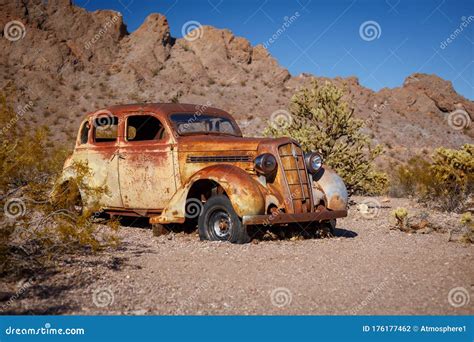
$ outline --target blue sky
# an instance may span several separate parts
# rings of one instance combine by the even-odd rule
[[[285,24],[285,18],[296,17],[268,47],[271,54],[294,75],[305,72],[321,76],[357,76],[363,86],[376,90],[385,87],[401,86],[405,77],[415,72],[435,74],[452,81],[456,90],[469,99],[474,100],[474,0],[332,0],[295,0],[291,1],[275,0],[167,0],[157,1],[135,0],[74,0],[75,4],[91,10],[104,9],[113,9],[121,12],[130,32],[136,29],[150,13],[157,12],[167,15],[173,37],[182,37],[182,26],[192,20],[201,24],[230,29],[235,35],[247,38],[254,45],[266,42]],[[450,36],[454,37],[451,42],[445,42]]]

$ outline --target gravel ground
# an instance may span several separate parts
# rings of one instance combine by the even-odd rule
[[[415,214],[426,210],[405,199],[377,199],[382,205],[370,220],[352,206],[349,217],[338,221],[336,237],[323,239],[256,241],[245,245],[211,242],[201,242],[196,234],[173,234],[154,238],[148,228],[131,226],[121,228],[123,242],[119,250],[110,251],[93,256],[78,256],[71,260],[59,261],[62,265],[57,272],[9,285],[0,302],[0,312],[14,314],[198,314],[275,314],[280,315],[307,314],[326,315],[363,314],[444,314],[451,315],[474,314],[474,246],[448,241],[448,233],[410,234],[390,229],[389,214],[392,209],[403,205]],[[458,220],[458,216],[430,212],[431,217],[448,228]],[[359,203],[366,198],[354,198]]]

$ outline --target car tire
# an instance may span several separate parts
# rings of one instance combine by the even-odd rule
[[[224,195],[218,195],[209,198],[204,205],[201,215],[199,216],[198,223],[199,235],[201,240],[222,241],[228,241],[232,243],[242,244],[251,241],[245,227],[235,211],[229,198]]]
[[[333,237],[335,236],[336,220],[337,219],[330,219],[332,220],[325,221],[323,222],[323,226],[319,229],[321,229],[321,236],[324,237]]]

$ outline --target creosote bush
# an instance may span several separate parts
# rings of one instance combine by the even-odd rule
[[[54,205],[50,202],[50,195],[56,181],[60,175],[67,152],[65,148],[48,147],[47,142],[49,135],[48,129],[44,127],[31,128],[27,120],[27,113],[15,111],[4,94],[0,94],[0,206],[2,213],[0,220],[0,276],[13,275],[40,267],[48,260],[54,260],[56,256],[62,255],[80,250],[91,251],[118,244],[116,233],[118,226],[117,221],[108,221],[108,226],[97,225],[97,218],[91,215],[93,211],[100,210],[99,206],[88,210],[77,211],[71,204],[71,198],[77,198],[77,188],[78,183],[93,198],[99,198],[107,189],[87,187],[87,177],[91,176],[89,167],[85,164],[77,163],[73,166],[77,184],[72,184],[56,197]]]
[[[459,150],[443,148],[436,149],[430,161],[418,156],[409,160],[407,164],[399,166],[395,169],[392,182],[392,194],[398,196],[405,196],[410,195],[416,197],[422,202],[433,205],[441,210],[448,211],[461,212],[468,204],[472,199],[474,187],[474,144],[466,144]]]
[[[288,136],[297,140],[305,151],[319,151],[322,155],[326,164],[332,168],[343,178],[350,193],[377,194],[383,193],[386,189],[388,184],[388,179],[385,174],[375,170],[374,159],[382,153],[381,145],[372,146],[370,137],[362,132],[364,125],[363,121],[353,118],[354,111],[343,98],[343,90],[331,83],[327,82],[321,85],[314,81],[311,87],[300,90],[292,97],[289,109],[291,113],[291,117],[280,116],[281,120],[273,120],[272,124],[264,130],[264,134],[277,137]]]

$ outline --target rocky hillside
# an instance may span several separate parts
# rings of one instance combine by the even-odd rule
[[[86,112],[113,104],[137,102],[166,102],[175,101],[206,104],[222,108],[234,114],[241,124],[246,134],[260,134],[274,111],[286,108],[292,94],[299,88],[310,83],[315,76],[306,74],[291,76],[261,45],[253,46],[244,38],[235,36],[228,30],[205,26],[188,34],[186,38],[177,39],[171,36],[167,20],[162,14],[151,14],[135,32],[129,34],[120,13],[113,11],[89,12],[82,8],[71,5],[70,0],[48,0],[47,4],[40,0],[0,0],[0,28],[3,34],[0,40],[0,86],[15,102],[23,118],[38,124],[49,124],[52,128],[53,138],[71,143],[81,118]],[[434,75],[415,74],[407,77],[402,87],[375,92],[360,85],[356,77],[338,78],[331,80],[345,86],[357,116],[367,121],[368,129],[376,142],[385,143],[388,155],[396,158],[442,146],[456,147],[473,139],[473,128],[460,130],[448,124],[448,114],[457,110],[472,117],[474,113],[474,103],[457,94],[450,83]],[[12,29],[12,21],[20,21]]]

